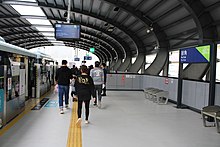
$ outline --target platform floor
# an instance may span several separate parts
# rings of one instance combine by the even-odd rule
[[[217,133],[215,127],[207,128],[203,127],[202,122],[201,115],[188,109],[176,109],[173,104],[165,105],[158,105],[144,98],[143,92],[113,91],[108,91],[108,96],[103,97],[102,109],[99,109],[91,105],[90,114],[90,124],[86,125],[83,121],[80,131],[70,133],[71,127],[74,130],[75,119],[72,118],[77,115],[70,109],[66,110],[64,115],[59,114],[58,107],[44,107],[38,111],[31,111],[26,114],[16,123],[0,137],[0,147],[67,147],[71,146],[76,147],[142,147],[146,146],[157,147],[220,147],[220,134]],[[45,96],[52,100],[56,100],[57,96],[51,93],[49,96]],[[73,138],[82,138],[71,144],[68,141]]]

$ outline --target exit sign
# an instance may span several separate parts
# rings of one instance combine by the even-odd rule
[[[94,53],[95,52],[95,48],[90,48],[90,52]]]

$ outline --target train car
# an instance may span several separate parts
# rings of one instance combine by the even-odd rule
[[[0,127],[4,125],[14,118],[24,110],[25,105],[25,101],[31,98],[38,98],[45,93],[50,90],[51,87],[54,83],[54,69],[53,64],[54,64],[53,60],[45,55],[41,55],[33,53],[28,50],[6,43],[2,39],[0,42]]]

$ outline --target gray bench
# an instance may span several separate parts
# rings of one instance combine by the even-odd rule
[[[167,91],[161,90],[156,88],[152,88],[152,87],[150,88],[146,88],[144,89],[145,97],[145,98],[153,101],[158,103],[159,104],[167,104],[168,100],[169,92]],[[163,101],[164,99],[164,103]]]
[[[207,106],[202,108],[201,112],[203,120],[203,124],[205,127],[211,127],[209,124],[209,126],[206,124],[207,118],[208,116],[214,118],[215,122],[213,123],[215,124],[211,126],[216,126],[218,134],[219,133],[220,133],[219,127],[220,115],[220,106],[216,105],[213,106]]]

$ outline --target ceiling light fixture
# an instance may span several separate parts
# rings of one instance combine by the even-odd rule
[[[112,25],[111,27],[109,27],[107,31],[110,32],[111,32],[115,29],[114,28]]]

